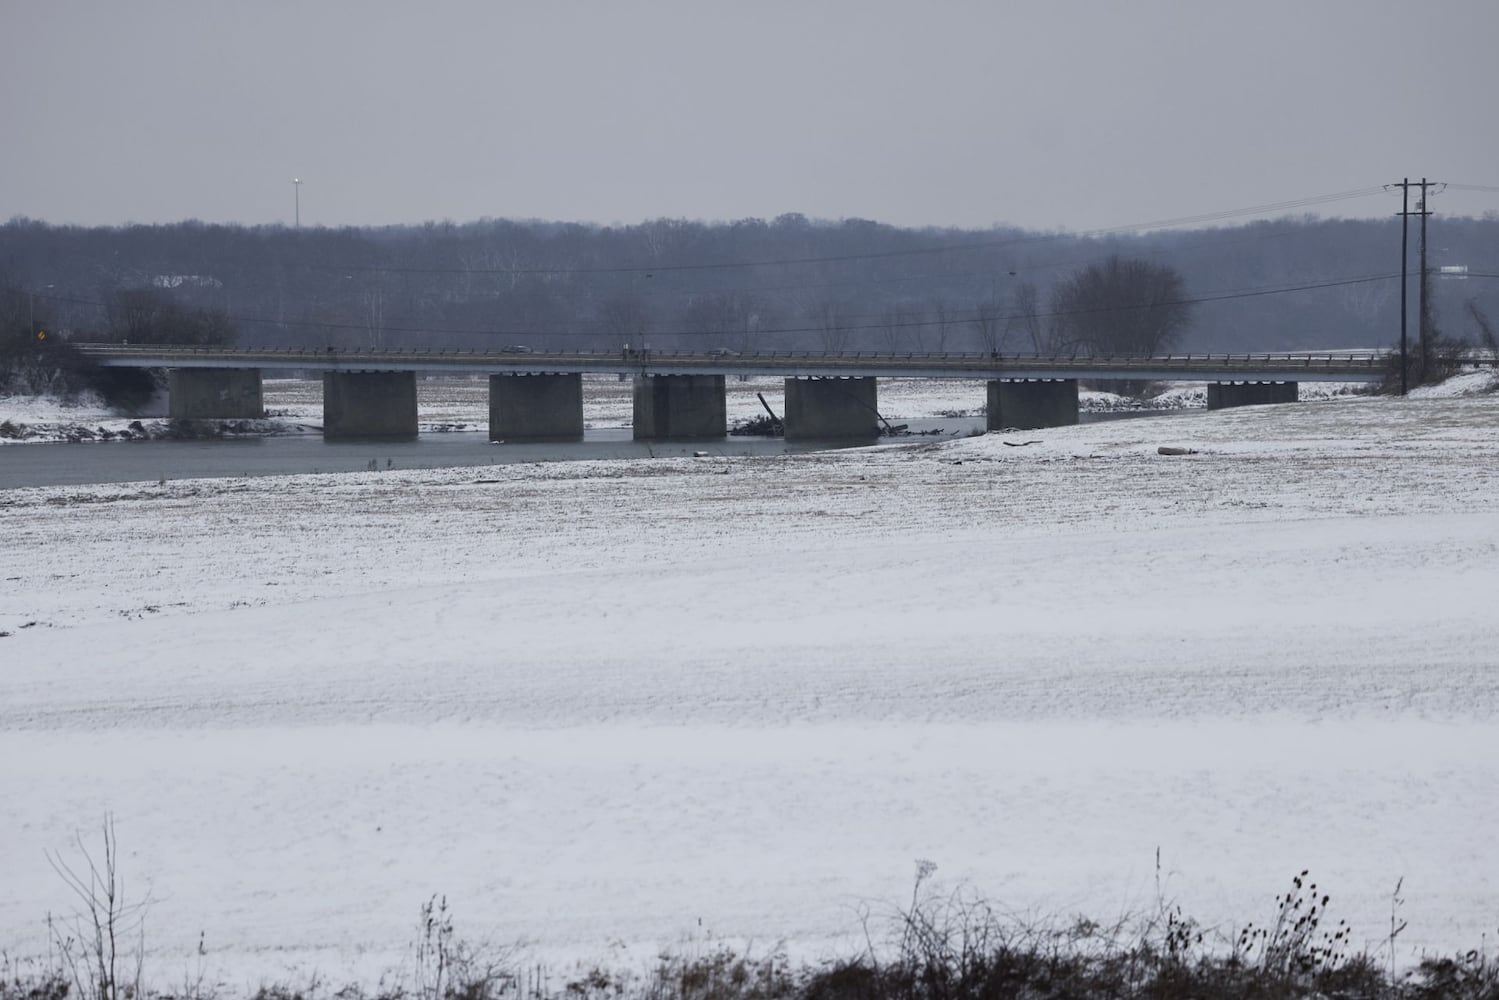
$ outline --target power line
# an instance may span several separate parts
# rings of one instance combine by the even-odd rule
[[[351,264],[309,264],[310,268],[333,271],[417,274],[574,275],[589,274],[650,274],[706,271],[888,259],[1002,248],[1030,244],[1181,227],[1273,212],[1280,212],[1383,193],[1383,185],[1262,205],[1084,231],[1036,234],[1008,239],[963,242],[930,247],[848,254],[702,263],[585,267],[513,267],[453,268]]]
[[[1082,233],[1042,234],[1012,239],[856,255],[838,255],[752,262],[636,268],[632,267],[590,268],[411,268],[370,265],[347,266],[311,264],[311,268],[346,272],[448,274],[454,275],[555,276],[602,274],[646,274],[756,266],[781,263],[832,262],[944,253],[948,250],[993,249],[1074,239],[1080,240],[1137,230],[1167,228],[1169,221],[1095,230]],[[780,292],[844,288],[876,287],[996,276],[992,269],[973,270],[948,270],[911,275],[879,275],[830,281],[721,286],[710,288],[671,288],[659,282],[632,289],[632,294],[648,299],[680,295]],[[1255,209],[1243,209],[1186,217],[1188,221],[1224,217],[1359,197],[1382,192],[1384,188],[1369,188],[1293,200]],[[1039,263],[1029,262],[1009,271],[1009,276],[1092,263],[1106,259],[1113,252]],[[1311,235],[1311,230],[1264,233],[1233,239],[1206,237],[1201,240],[1218,247]],[[1144,252],[1156,256],[1180,251],[1182,247],[1158,247]]]
[[[577,268],[427,268],[369,265],[306,263],[308,269],[348,272],[471,275],[528,275],[647,274],[812,263],[881,259],[940,254],[952,251],[1006,248],[1072,239],[1076,240],[1230,218],[1356,198],[1382,192],[1384,187],[1371,187],[1154,222],[1074,233],[1038,234],[1008,239],[972,242],[903,250],[738,262],[724,262],[684,265]],[[990,269],[930,272],[916,275],[877,276],[810,283],[783,283],[708,289],[666,289],[658,282],[636,292],[652,300],[666,294],[711,294],[777,292],[848,287],[871,287],[995,276]],[[1088,263],[1103,259],[1108,254],[1029,264],[1008,273],[1017,277],[1017,270],[1032,272]],[[1229,240],[1211,239],[1214,247],[1234,243],[1292,237],[1300,234],[1290,231]],[[1169,253],[1178,248],[1161,247],[1148,251],[1153,254]],[[253,322],[283,322],[278,320],[249,320]]]
[[[1054,311],[1032,314],[1036,318],[1046,319],[1126,309],[1187,305],[1243,299],[1392,280],[1399,277],[1398,271],[1300,284],[1228,291],[1134,306]],[[382,333],[409,334],[434,334],[514,338],[543,337],[608,337],[604,331],[504,330],[382,326]],[[229,319],[237,323],[253,323],[337,331],[369,331],[369,324],[327,321],[279,319],[230,314]],[[914,329],[940,325],[941,320],[916,320],[897,323],[860,323],[838,326],[839,331],[852,332],[892,329]],[[757,329],[756,336],[799,334],[825,332],[819,325]],[[650,336],[673,337],[724,336],[725,330],[659,330],[651,332]],[[102,302],[71,297],[38,295],[42,299],[76,305],[105,306]],[[948,325],[962,325],[981,318],[975,313],[958,315],[947,320]],[[998,322],[1027,318],[1019,313],[991,317]],[[1488,277],[1499,276],[1480,272],[1476,276]]]
[[[654,285],[644,287],[633,293],[647,299],[655,299],[670,295],[681,295],[778,292],[896,285],[917,282],[934,282],[968,278],[992,278],[997,276],[993,268],[973,270],[925,272],[913,275],[857,277],[837,281],[721,286],[706,289],[692,288],[685,289]],[[1107,253],[1040,262],[1027,262],[1007,271],[1008,277],[1023,277],[1032,273],[1101,262],[1118,252],[1112,250]],[[1312,230],[1302,231],[1287,230],[1232,239],[1206,237],[1198,242],[1210,244],[1211,249],[1275,240],[1284,240],[1312,234]],[[1194,243],[1182,245],[1160,246],[1146,250],[1131,248],[1131,254],[1159,256],[1190,249]]]

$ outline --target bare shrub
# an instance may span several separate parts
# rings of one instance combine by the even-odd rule
[[[19,959],[0,951],[0,1000],[66,1000],[70,987],[68,979],[54,966],[36,959]]]
[[[494,1000],[516,990],[517,980],[509,952],[471,944],[455,936],[452,914],[445,896],[433,895],[422,905],[417,939],[415,944],[411,995],[420,1000]]]
[[[1422,961],[1417,969],[1409,996],[1414,1000],[1499,1000],[1499,963],[1477,949],[1454,958],[1428,958]]]
[[[1309,872],[1305,870],[1293,878],[1293,888],[1277,899],[1277,914],[1268,926],[1256,928],[1251,922],[1239,934],[1238,947],[1246,960],[1257,954],[1255,962],[1263,971],[1287,975],[1308,975],[1337,966],[1346,958],[1348,930],[1343,920],[1332,930],[1322,930],[1330,895],[1319,892],[1317,885],[1309,880]]]
[[[143,998],[144,922],[150,903],[149,895],[136,900],[128,897],[120,867],[113,815],[106,814],[102,826],[102,857],[93,855],[79,834],[74,839],[81,861],[70,862],[57,853],[48,853],[48,861],[76,897],[75,910],[69,919],[48,919],[53,944],[59,955],[61,965],[79,1000],[132,1000]]]
[[[249,1000],[1009,1000],[1152,998],[1156,1000],[1316,998],[1338,1000],[1499,1000],[1499,965],[1480,949],[1449,957],[1425,957],[1416,969],[1399,970],[1395,957],[1403,881],[1392,894],[1388,963],[1383,952],[1352,951],[1346,923],[1329,924],[1330,897],[1302,870],[1275,900],[1275,914],[1263,927],[1250,924],[1230,938],[1206,930],[1164,896],[1157,856],[1157,902],[1153,914],[1100,923],[1081,917],[1036,919],[1005,910],[966,887],[948,889],[935,883],[936,864],[919,859],[909,901],[892,905],[882,942],[877,945],[865,912],[866,951],[817,967],[790,964],[782,943],[762,955],[709,938],[662,952],[652,966],[624,969],[593,966],[568,979],[541,965],[522,969],[510,951],[468,945],[457,936],[446,897],[434,895],[423,904],[410,962],[368,992],[357,984],[335,991],[315,976],[301,985],[261,984]],[[113,819],[105,816],[102,856],[78,840],[79,862],[48,855],[79,901],[71,923],[52,921],[53,956],[19,963],[0,952],[0,1000],[213,1000],[223,986],[189,970],[181,991],[148,991],[141,979],[144,912],[150,900],[127,899],[120,874]]]
[[[565,984],[562,995],[569,1000],[767,1000],[790,1000],[801,996],[801,985],[781,949],[777,948],[762,956],[740,951],[722,942],[710,942],[703,946],[681,950],[662,951],[652,969],[643,974],[624,972],[594,966]]]
[[[780,1000],[794,995],[794,983],[783,956],[773,953],[762,958],[740,953],[725,945],[719,945],[702,954],[688,955],[669,953],[662,955],[643,993],[645,1000]]]
[[[1405,362],[1405,384],[1411,388],[1439,383],[1461,372],[1469,362],[1473,347],[1465,340],[1434,333],[1424,347],[1418,343],[1408,350]],[[1381,394],[1396,394],[1401,388],[1401,356],[1397,350],[1386,356],[1381,381],[1376,391]]]

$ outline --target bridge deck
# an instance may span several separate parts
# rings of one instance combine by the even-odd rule
[[[76,344],[80,352],[104,367],[243,368],[321,372],[391,371],[485,374],[568,373],[660,375],[727,375],[805,377],[899,377],[969,379],[1120,379],[1162,381],[1374,381],[1383,377],[1391,363],[1386,352],[1199,355],[1076,358],[975,354],[763,352],[740,354],[656,351],[600,352],[493,352],[409,350],[347,350],[296,348],[203,348],[148,345]],[[1494,359],[1474,358],[1471,363],[1493,365]]]

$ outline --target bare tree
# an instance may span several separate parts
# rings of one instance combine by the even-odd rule
[[[850,331],[846,311],[841,304],[824,299],[813,303],[806,308],[806,315],[816,330],[823,351],[827,353],[841,353],[847,349]]]
[[[1499,338],[1493,324],[1487,314],[1479,305],[1476,299],[1468,299],[1465,304],[1466,310],[1471,318],[1479,328],[1480,340],[1485,349],[1493,354],[1499,355]]]
[[[517,246],[506,246],[499,252],[500,262],[498,266],[501,273],[506,277],[510,289],[514,291],[524,276],[533,265],[530,255]]]
[[[683,323],[690,332],[707,338],[700,346],[732,347],[740,351],[749,351],[751,347],[751,336],[758,326],[763,306],[755,296],[741,291],[727,291],[694,296],[683,313]]]
[[[1176,269],[1144,260],[1114,256],[1081,269],[1055,287],[1052,297],[1052,312],[1060,343],[1075,345],[1093,354],[1153,355],[1170,347],[1191,323],[1191,305],[1184,300],[1184,282]]]
[[[922,316],[918,309],[905,305],[897,305],[884,310],[880,327],[887,350],[893,354],[903,350],[911,350],[918,337],[921,326]]]
[[[969,321],[982,352],[992,355],[999,355],[1004,345],[1004,311],[998,299],[992,296],[986,300],[982,300],[975,304],[973,317]]]
[[[382,349],[385,345],[385,293],[382,285],[377,283],[371,288],[367,289],[364,295],[364,303],[366,307],[366,323],[369,334],[369,346],[374,349]]]
[[[357,277],[349,275],[347,280],[357,280],[358,316],[366,332],[366,347],[379,350],[385,347],[386,317],[387,306],[386,279],[382,272],[374,271]]]
[[[1006,337],[1012,332],[1016,333],[1032,352],[1038,355],[1049,355],[1057,353],[1059,348],[1056,325],[1042,315],[1039,293],[1034,282],[1022,280],[1012,290],[1009,314],[1006,318]]]
[[[599,305],[598,318],[614,349],[621,349],[632,342],[638,347],[644,347],[644,340],[650,329],[649,317],[643,298],[632,292],[609,296]]]
[[[929,330],[928,341],[936,353],[946,353],[950,335],[957,322],[954,310],[945,300],[933,299],[930,303],[928,312],[932,318],[927,328]]]
[[[142,997],[142,970],[144,958],[144,920],[150,897],[128,900],[120,868],[113,816],[106,815],[103,825],[103,854],[98,858],[89,851],[80,836],[74,839],[83,864],[71,864],[58,854],[48,854],[50,864],[76,896],[77,903],[71,925],[52,924],[53,943],[81,1000],[135,1000]]]
[[[214,309],[188,309],[180,305],[167,294],[146,288],[116,290],[107,300],[105,310],[109,339],[123,342],[198,345],[231,344],[236,338],[236,329],[225,313]]]

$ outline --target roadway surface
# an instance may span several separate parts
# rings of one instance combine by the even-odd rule
[[[586,373],[653,375],[725,375],[807,377],[897,377],[987,379],[1119,379],[1165,381],[1376,381],[1384,376],[1390,361],[1386,352],[1199,355],[1076,358],[962,353],[929,354],[778,352],[668,352],[649,350],[585,352],[374,350],[218,348],[153,345],[78,344],[77,349],[103,367],[230,368],[319,372],[406,371],[429,373],[509,374]]]

